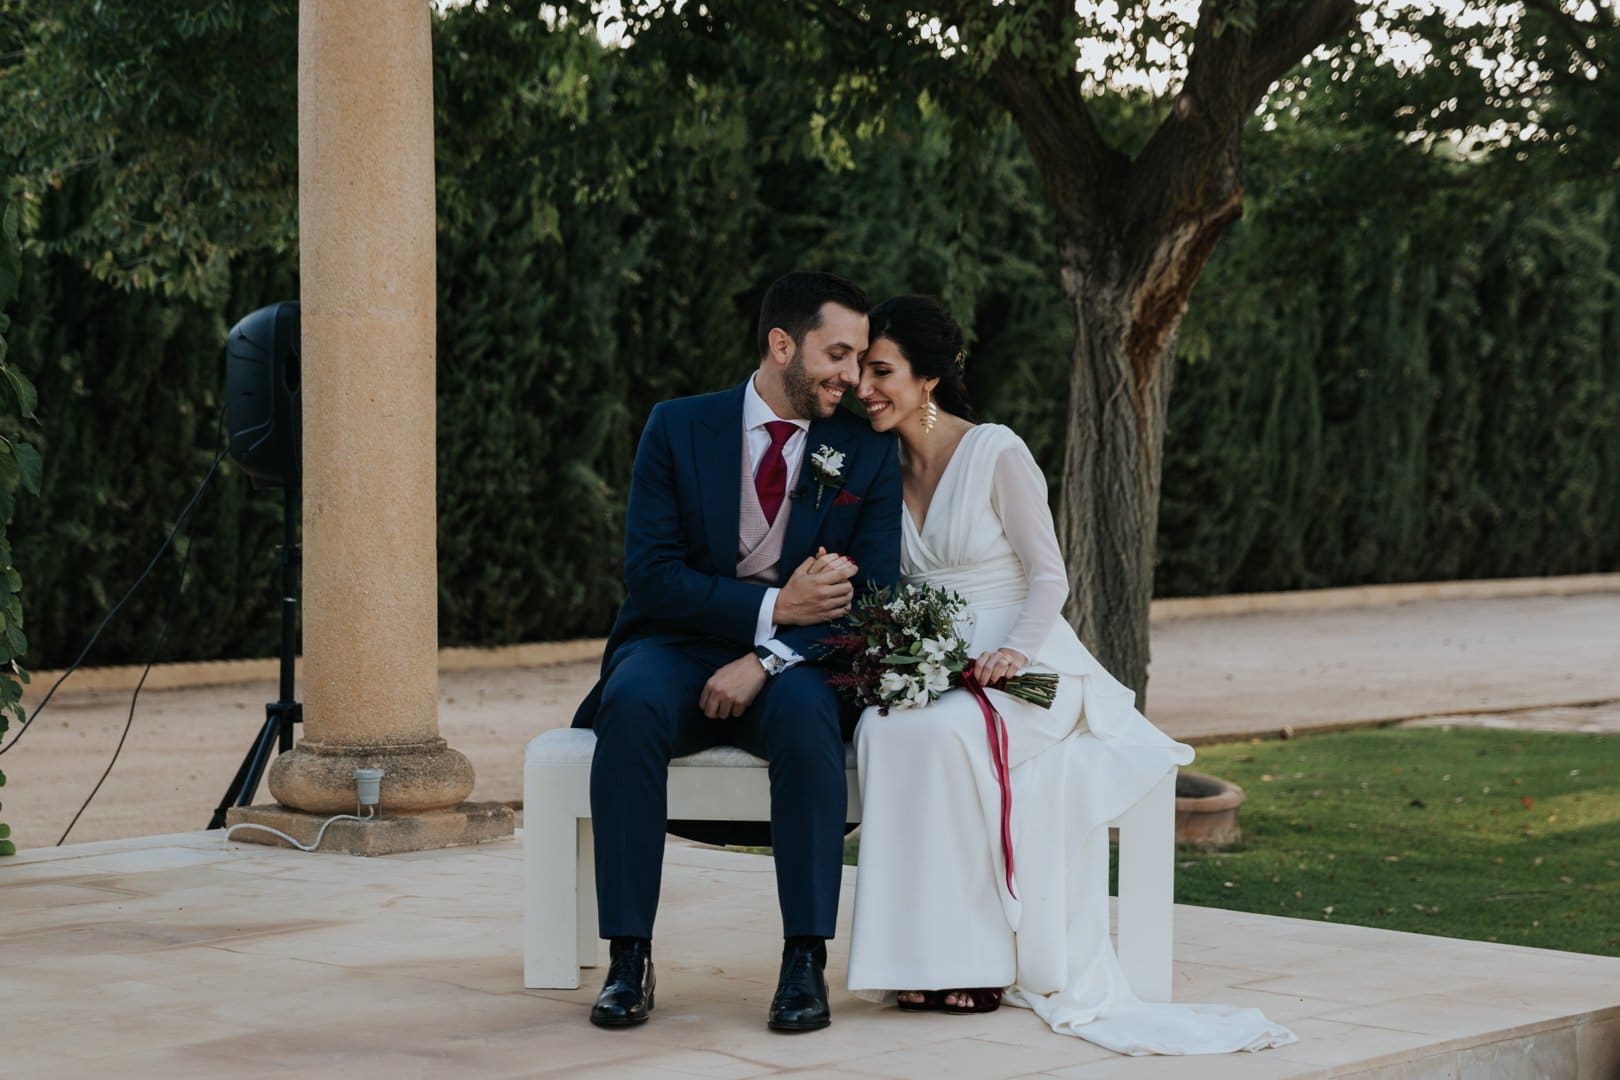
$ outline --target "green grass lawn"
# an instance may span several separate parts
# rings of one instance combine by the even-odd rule
[[[1245,842],[1237,849],[1219,853],[1178,852],[1177,902],[1568,950],[1620,955],[1620,739],[1599,735],[1529,733],[1457,728],[1376,730],[1204,748],[1192,768],[1234,780],[1249,796],[1239,815]]]
[[[1213,853],[1177,851],[1176,900],[1183,903],[1566,950],[1620,955],[1620,739],[1608,736],[1453,729],[1387,729],[1205,747],[1191,769],[1228,778],[1244,788],[1248,797],[1240,815],[1245,841],[1236,849]],[[852,862],[857,844],[852,836],[846,856]]]

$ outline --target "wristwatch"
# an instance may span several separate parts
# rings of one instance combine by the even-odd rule
[[[775,676],[787,668],[787,661],[765,645],[757,645],[753,651],[761,664],[767,676]]]

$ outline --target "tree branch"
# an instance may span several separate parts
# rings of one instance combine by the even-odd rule
[[[929,70],[925,85],[948,88],[969,97],[982,89],[959,70],[959,65],[949,62],[905,24],[908,5],[875,3],[865,5],[870,17],[864,19],[852,8],[839,0],[800,0],[801,6],[809,18],[818,21],[831,34],[854,32],[866,40],[901,47],[912,56],[911,62],[927,66]],[[870,56],[857,44],[853,49],[846,43],[840,54],[846,62],[868,67],[872,66]],[[890,72],[891,82],[904,86],[903,81],[894,80]]]
[[[1053,206],[1063,224],[1072,228],[1084,217],[1095,217],[1099,196],[1115,187],[1112,180],[1129,167],[1128,158],[1108,143],[1097,126],[1084,97],[1079,72],[1070,70],[1049,77],[1004,55],[997,58],[990,69],[995,99],[1006,108],[1022,133]]]
[[[1358,8],[1357,0],[1303,0],[1283,13],[1264,17],[1251,29],[1233,18],[1236,0],[1202,0],[1193,39],[1186,80],[1168,115],[1137,157],[1133,187],[1162,193],[1160,211],[1149,216],[1198,219],[1212,213],[1221,218],[1232,213],[1230,198],[1241,190],[1241,142],[1244,123],[1271,86],[1315,47],[1349,26]]]
[[[1606,58],[1588,45],[1587,38],[1605,31],[1615,30],[1615,22],[1602,25],[1584,22],[1563,10],[1557,0],[1522,0],[1527,8],[1540,12],[1554,22],[1568,42],[1582,57],[1606,77],[1610,70]]]
[[[1244,98],[1255,51],[1254,34],[1228,21],[1229,9],[1234,6],[1233,0],[1202,0],[1188,60],[1188,70],[1182,93],[1175,104],[1171,119],[1202,119],[1208,126],[1227,129],[1248,112]]]
[[[1350,27],[1360,7],[1358,0],[1312,0],[1294,15],[1275,19],[1253,43],[1245,92],[1245,112],[1258,106],[1270,88],[1315,48],[1342,33]]]
[[[852,10],[833,0],[803,0],[812,13],[820,16],[824,22],[829,24],[836,22],[840,25],[855,29],[864,34],[872,34],[887,40],[894,40],[880,21],[875,19],[863,20]]]
[[[1241,137],[1246,116],[1245,95],[1253,43],[1252,34],[1227,20],[1234,0],[1203,0],[1193,34],[1185,82],[1169,111],[1133,163],[1131,187],[1138,195],[1134,224],[1143,250],[1151,249],[1172,229],[1189,224],[1198,229],[1209,215],[1228,221],[1242,205],[1232,201],[1241,192]]]

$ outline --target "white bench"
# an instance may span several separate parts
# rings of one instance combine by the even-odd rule
[[[543,732],[527,745],[524,773],[524,987],[577,989],[581,966],[596,967],[598,959],[597,911],[589,779],[596,738],[589,729],[560,729]],[[1137,996],[1148,1001],[1170,1001],[1171,979],[1175,777],[1173,769],[1147,796],[1113,823],[1119,828],[1119,902],[1117,906],[1117,949],[1123,970]],[[668,815],[671,819],[768,821],[770,804],[767,762],[734,747],[719,747],[672,761],[669,775]],[[854,747],[847,754],[848,823],[861,820]]]

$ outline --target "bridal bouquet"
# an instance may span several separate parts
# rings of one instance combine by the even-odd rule
[[[970,673],[974,662],[957,627],[967,611],[966,601],[947,589],[910,583],[891,589],[874,589],[864,596],[843,623],[839,634],[827,640],[831,654],[846,657],[850,669],[827,680],[860,706],[877,706],[883,709],[925,707],[947,690],[965,685],[964,673]],[[1058,675],[1045,673],[1026,673],[1001,680],[990,687],[1043,708],[1050,708],[1057,692]]]
[[[850,669],[827,679],[861,706],[877,706],[885,716],[891,708],[925,708],[951,687],[964,687],[976,702],[985,720],[990,757],[1001,794],[1001,841],[1008,894],[1017,897],[1014,879],[1014,848],[1011,827],[1012,797],[1007,724],[973,673],[973,660],[957,624],[969,611],[965,599],[939,587],[911,584],[868,592],[845,620],[840,633],[826,641],[830,654],[846,656]],[[988,686],[1043,708],[1051,708],[1056,695],[1059,676],[1049,673],[1023,673]]]

